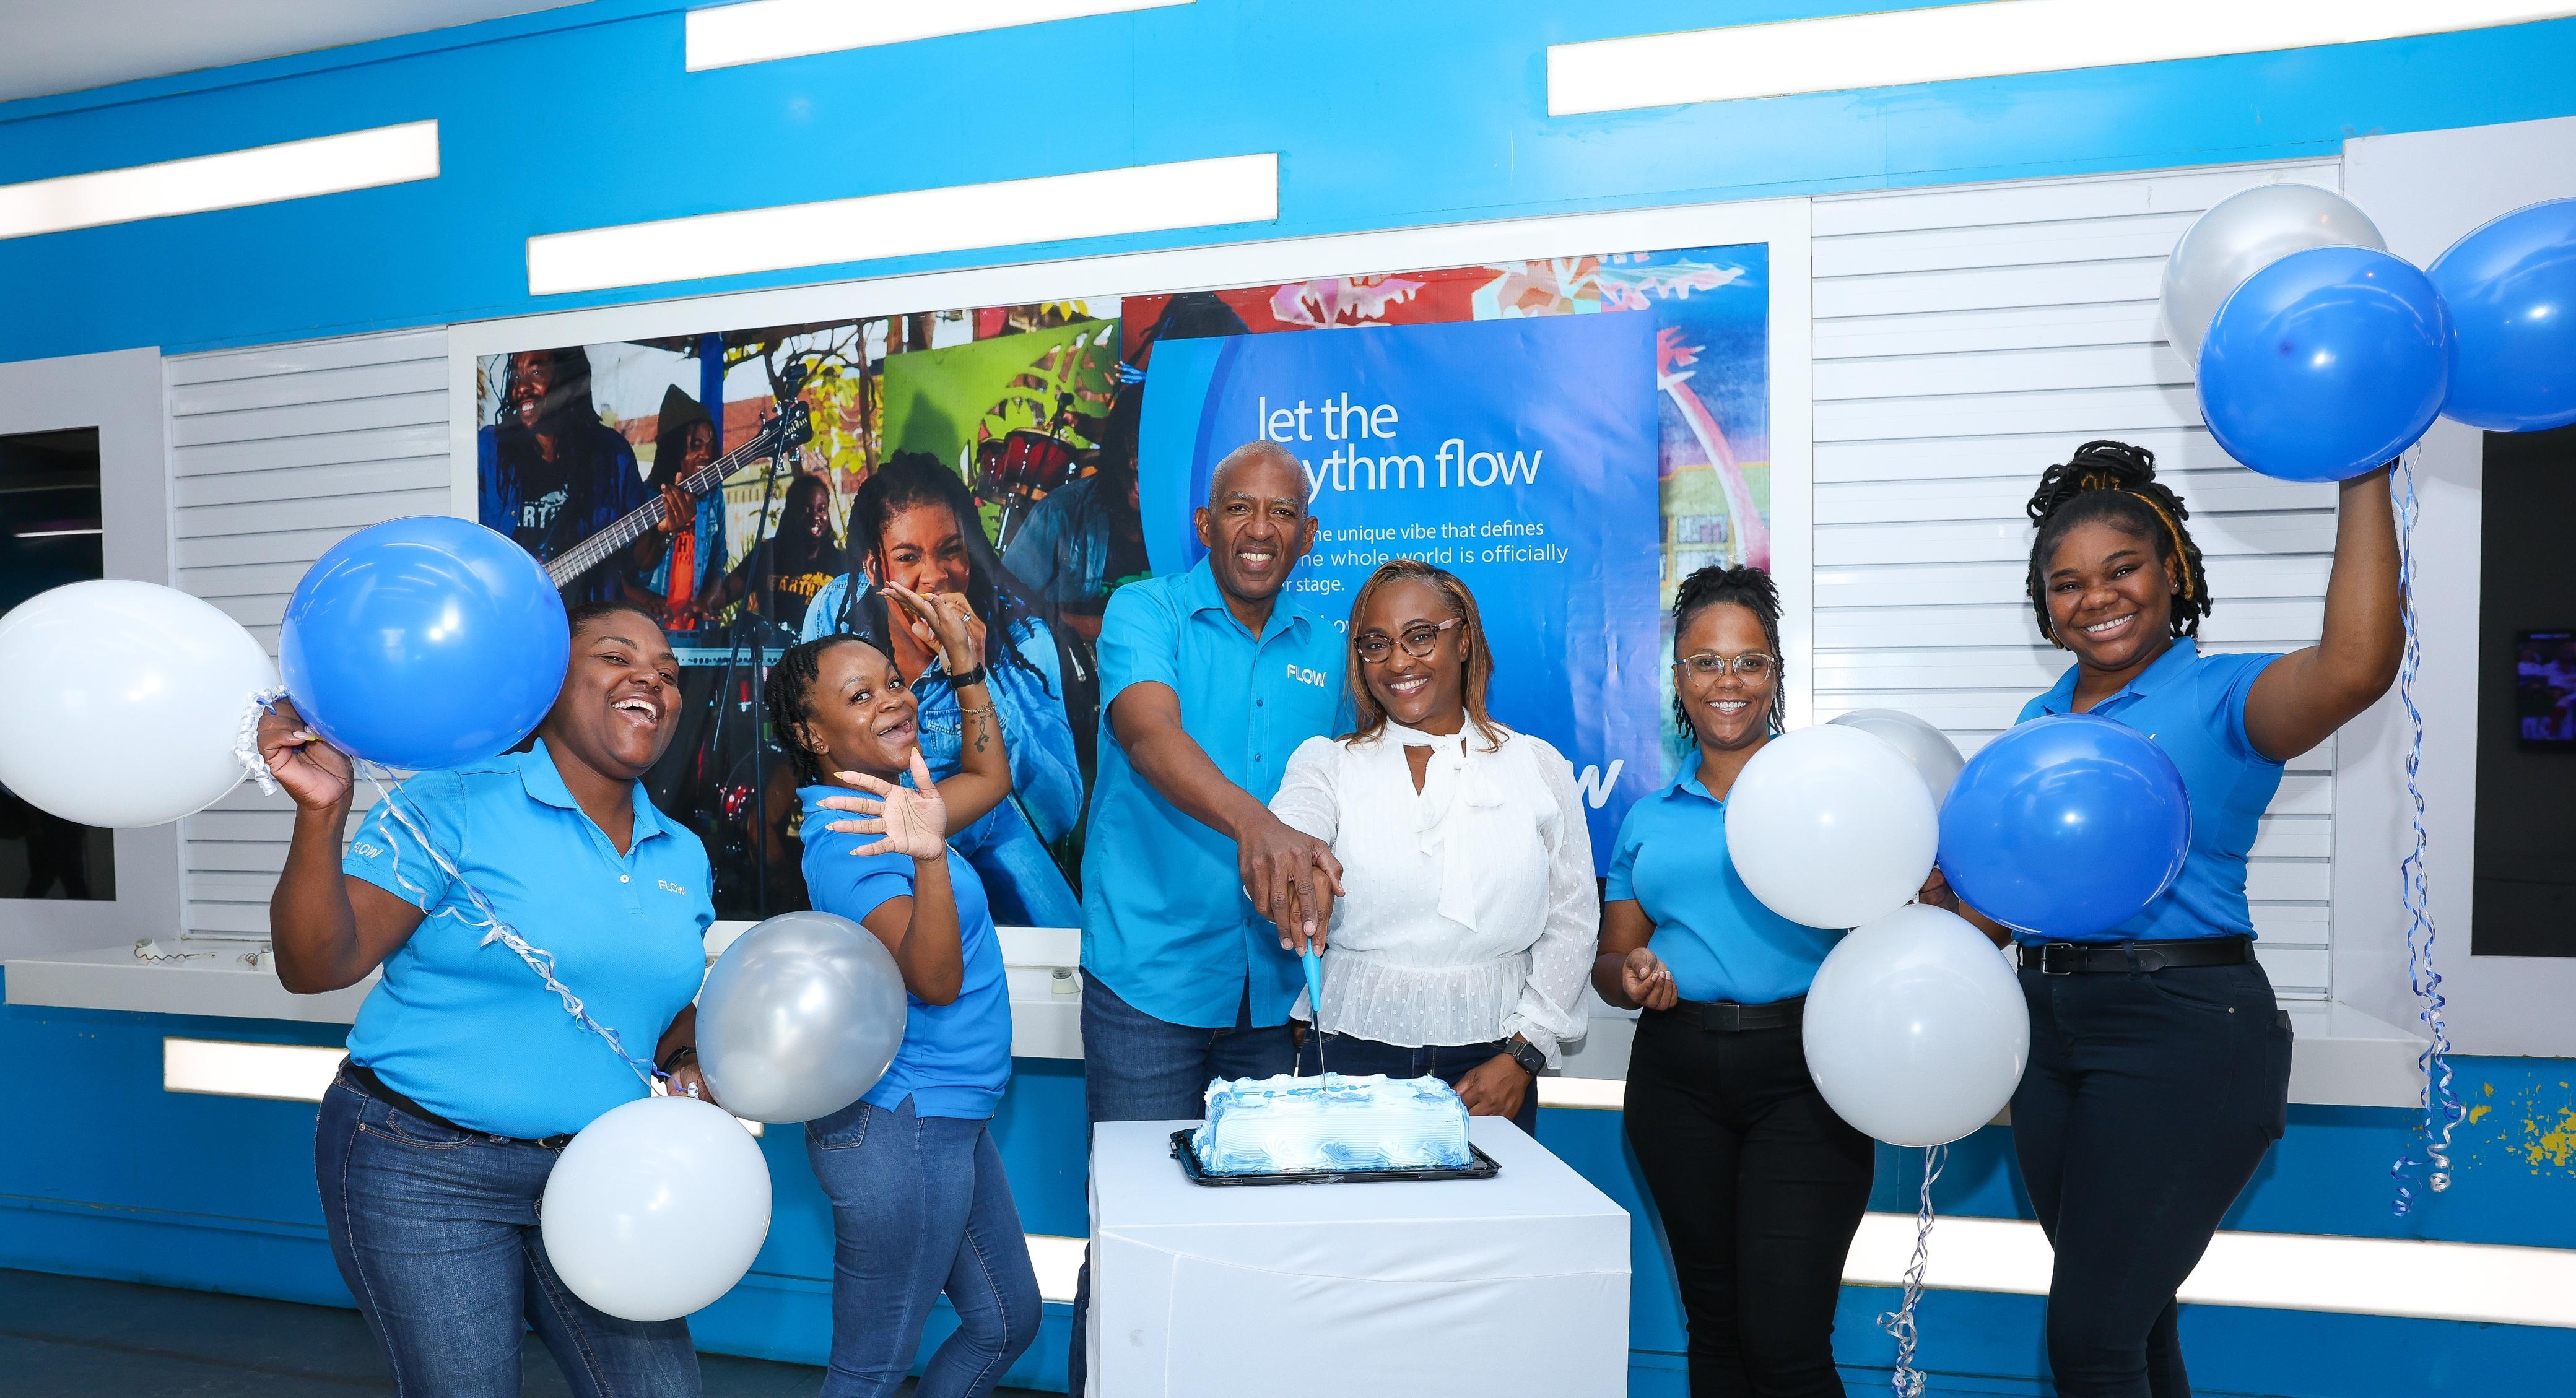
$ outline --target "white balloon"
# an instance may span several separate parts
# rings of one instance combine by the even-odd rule
[[[0,617],[0,784],[56,817],[95,827],[134,827],[164,824],[203,809],[223,797],[244,776],[233,750],[254,693],[276,683],[277,669],[257,640],[223,612],[190,594],[137,580],[77,582],[42,593]]]
[[[595,1119],[564,1148],[547,1181],[540,1209],[542,1239],[553,1270],[579,1298],[607,1314],[641,1323],[673,1319],[701,1310],[733,1287],[748,1270],[765,1239],[771,1216],[771,1181],[763,1154],[741,1123],[718,1106],[689,1097],[649,1097],[619,1106]]]
[[[1845,1121],[1873,1138],[1900,1146],[1930,1146],[1960,1139],[1992,1121],[2013,1095],[2027,1060],[2030,1034],[2027,1008],[2014,971],[1998,948],[1965,920],[1942,909],[1913,904],[1848,933],[1822,963],[1806,998],[1802,1034],[1807,1063],[1821,1095]]]
[[[1725,830],[1729,856],[1748,889],[1767,906],[1795,923],[1824,928],[1849,928],[1882,916],[1914,898],[1933,866],[1938,840],[1937,809],[1919,773],[1896,746],[1857,727],[1824,725],[1773,738],[1746,764],[1725,800]]]
[[[1829,721],[1834,724],[1854,727],[1884,739],[1900,750],[1924,778],[1937,809],[1966,762],[1954,743],[1939,728],[1905,711],[1890,709],[1865,709],[1848,712]]]
[[[2317,247],[2358,246],[2386,252],[2386,243],[2374,223],[2353,204],[2331,191],[2305,184],[2275,183],[2244,190],[2213,205],[2189,227],[2169,257],[2162,284],[2160,308],[2168,339],[2196,376],[2199,353],[2211,322],[2228,296],[2254,274],[2291,253]]]

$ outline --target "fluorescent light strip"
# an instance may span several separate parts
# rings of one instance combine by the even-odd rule
[[[2568,0],[2088,0],[1989,0],[1981,3],[1729,27],[1550,46],[1548,53],[1548,109],[1555,116],[2065,70],[2364,42],[2576,16]]]
[[[1079,1269],[1085,1260],[1088,1239],[1028,1233],[1025,1237],[1043,1301],[1070,1303],[1074,1300]]]
[[[686,69],[691,72],[835,51],[908,42],[933,37],[1187,4],[1193,0],[948,0],[939,4],[861,4],[846,0],[752,0],[746,3],[692,10],[685,17]]]
[[[1207,226],[1271,222],[1278,218],[1278,156],[1264,153],[875,195],[713,214],[531,237],[526,248],[530,294],[546,295],[945,252]]]
[[[1543,1075],[1535,1080],[1541,1106],[1551,1108],[1606,1110],[1621,1110],[1624,1106],[1626,1080],[1556,1075]]]
[[[314,1103],[321,1101],[347,1054],[343,1048],[164,1037],[164,1091]],[[765,1135],[762,1122],[737,1118],[753,1137]]]
[[[2185,1303],[2571,1328],[2576,1328],[2576,1250],[2344,1236],[2221,1231],[2178,1294]],[[2031,1221],[1943,1216],[1935,1224],[1925,1281],[1931,1288],[2045,1295],[2054,1257],[2043,1230]],[[1868,1214],[1845,1262],[1846,1284],[1899,1286],[1915,1239],[1912,1215]]]
[[[240,207],[436,178],[440,174],[438,127],[430,120],[157,163],[0,186],[0,238],[14,238],[138,220]]]
[[[14,534],[15,539],[36,539],[81,536],[97,536],[103,534],[103,527],[86,527],[61,529],[19,531]]]

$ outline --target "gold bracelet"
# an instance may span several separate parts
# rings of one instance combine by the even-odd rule
[[[970,715],[976,715],[989,717],[995,715],[998,710],[993,706],[984,706],[980,707],[960,705],[959,710],[961,714]]]

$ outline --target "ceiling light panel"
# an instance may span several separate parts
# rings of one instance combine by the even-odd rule
[[[1554,116],[2045,72],[2352,43],[2500,26],[2576,15],[2566,0],[2089,0],[1988,0],[1978,3],[1720,28],[1550,46],[1548,53],[1548,107]]]
[[[436,178],[440,172],[438,126],[434,119],[151,164],[0,185],[0,238],[13,238],[147,219],[269,203]]]
[[[692,10],[686,17],[686,68],[696,71],[1066,19],[1171,7],[1192,0],[947,0],[940,4],[854,3],[850,0],[751,0],[747,3]]]
[[[1273,222],[1279,216],[1277,155],[1256,154],[920,190],[728,212],[532,237],[526,245],[530,293],[540,295],[672,282],[944,252],[1220,225]]]

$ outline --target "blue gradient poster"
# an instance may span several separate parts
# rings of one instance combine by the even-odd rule
[[[1296,600],[1345,629],[1351,597],[1379,563],[1406,556],[1451,569],[1475,592],[1494,652],[1493,716],[1553,743],[1572,764],[1588,807],[1596,861],[1605,866],[1620,818],[1660,773],[1658,424],[1656,319],[1648,313],[1611,313],[1167,341],[1156,348],[1140,431],[1139,484],[1148,550],[1157,575],[1186,570],[1204,554],[1191,523],[1215,461],[1261,437],[1286,446],[1305,466],[1319,539],[1289,584]]]

